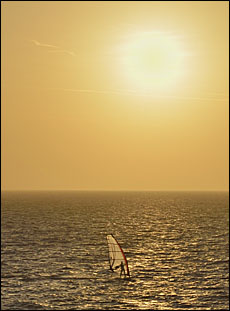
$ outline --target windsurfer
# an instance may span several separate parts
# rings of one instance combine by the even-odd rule
[[[120,277],[121,277],[123,273],[126,278],[126,274],[123,262],[121,260],[121,264],[116,266],[114,269],[115,270],[119,269],[120,268],[121,268],[120,273]]]
[[[109,260],[110,270],[119,272],[121,278],[123,273],[124,275],[125,279],[127,276],[130,277],[127,259],[126,258],[124,253],[121,247],[117,241],[113,236],[114,235],[107,235],[107,239],[109,250]]]
[[[126,274],[123,262],[121,262],[120,267],[121,267],[120,276],[121,278],[122,274],[123,272],[125,277],[126,277]]]

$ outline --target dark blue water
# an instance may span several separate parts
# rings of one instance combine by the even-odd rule
[[[2,200],[2,310],[71,310],[85,309],[121,310],[136,309],[171,310],[212,310],[229,309],[228,299],[229,293],[229,235],[228,192],[81,192],[3,192]],[[118,274],[109,272],[106,236],[112,232],[120,243],[128,258],[131,275],[131,280],[120,279]]]

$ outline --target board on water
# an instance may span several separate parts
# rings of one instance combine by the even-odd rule
[[[109,262],[110,268],[113,272],[117,272],[121,273],[122,265],[124,270],[125,276],[130,276],[130,274],[127,259],[120,245],[116,239],[112,234],[108,235],[107,234],[107,239],[109,251]]]

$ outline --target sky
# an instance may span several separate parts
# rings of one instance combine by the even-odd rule
[[[3,190],[116,190],[185,191],[228,190],[229,152],[228,138],[229,120],[229,5],[228,1],[78,1],[14,1],[1,1],[2,33],[1,86],[2,90],[1,121],[2,171],[1,178]]]

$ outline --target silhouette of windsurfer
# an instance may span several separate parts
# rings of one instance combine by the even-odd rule
[[[120,276],[121,278],[122,274],[123,272],[125,277],[126,277],[126,274],[123,262],[121,262],[120,267],[121,267]]]
[[[126,274],[123,262],[121,260],[121,264],[116,266],[114,269],[115,270],[119,268],[121,268],[120,273],[120,277],[121,277],[123,273],[126,278]]]

